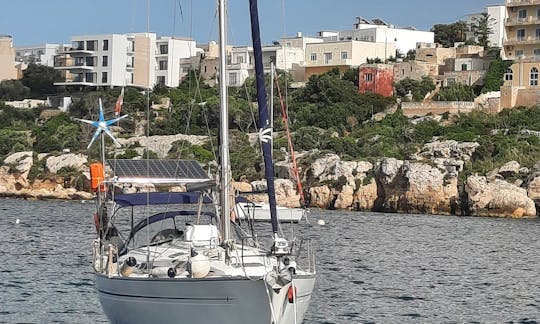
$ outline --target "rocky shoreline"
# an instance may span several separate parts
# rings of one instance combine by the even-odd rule
[[[461,181],[459,176],[465,163],[469,161],[479,145],[473,142],[435,141],[428,144],[410,160],[403,161],[392,158],[385,158],[373,163],[365,161],[345,161],[335,154],[322,154],[318,152],[306,152],[299,155],[300,164],[304,165],[302,172],[303,182],[308,188],[309,206],[325,209],[406,213],[421,213],[443,215],[462,215],[523,218],[537,218],[537,207],[540,203],[540,163],[529,169],[521,167],[517,161],[511,161],[485,175],[471,175]],[[88,160],[85,155],[69,153],[59,154],[35,154],[31,152],[17,152],[7,157],[0,169],[0,196],[33,199],[69,199],[86,200],[93,199],[94,195],[89,190],[89,173]],[[289,163],[277,163],[276,193],[279,204],[292,207],[299,207],[300,198],[293,183]],[[249,198],[265,201],[265,195],[251,193],[265,190],[267,184],[263,181],[233,183],[238,192],[248,193]],[[36,167],[41,174],[35,178]]]

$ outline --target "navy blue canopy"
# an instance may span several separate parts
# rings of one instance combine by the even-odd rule
[[[116,203],[122,206],[135,206],[148,205],[171,204],[193,204],[198,203],[201,196],[201,192],[152,192],[150,193],[122,194],[116,195],[114,199]],[[203,203],[211,203],[211,199],[207,196],[203,196]]]
[[[236,196],[235,198],[235,202],[238,203],[251,203],[251,201],[249,201],[246,197],[242,196]]]

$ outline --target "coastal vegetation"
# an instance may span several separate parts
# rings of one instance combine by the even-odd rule
[[[540,139],[535,132],[540,131],[540,110],[522,108],[502,111],[498,116],[479,111],[455,116],[444,115],[442,121],[426,118],[418,122],[405,117],[400,109],[388,110],[396,105],[396,99],[372,94],[359,94],[350,73],[341,74],[336,70],[325,74],[312,76],[304,88],[288,90],[288,114],[295,150],[316,150],[335,153],[346,160],[362,160],[373,161],[385,157],[407,159],[419,151],[423,145],[436,139],[476,142],[480,144],[471,161],[467,161],[462,176],[477,173],[483,174],[511,160],[517,160],[522,166],[531,167],[540,159]],[[68,149],[72,152],[85,152],[93,130],[75,121],[71,117],[97,119],[97,98],[102,98],[109,115],[120,89],[104,89],[100,91],[84,91],[73,95],[75,99],[69,112],[45,119],[39,117],[44,108],[28,109],[15,109],[0,102],[0,158],[18,151],[31,150],[39,153],[60,151]],[[166,109],[157,110],[151,114],[150,135],[169,135],[178,133],[216,137],[219,112],[219,99],[215,88],[206,85],[195,77],[195,72],[176,89],[156,87],[150,97],[151,103],[160,103],[164,97],[170,98],[170,106]],[[231,111],[230,120],[234,140],[230,143],[234,178],[260,179],[260,155],[257,146],[248,145],[247,133],[255,133],[257,119],[253,102],[256,91],[253,80],[248,80],[245,87],[231,90]],[[146,95],[136,89],[128,88],[125,92],[123,111],[131,116],[119,124],[120,137],[131,137],[146,120]],[[169,154],[170,158],[187,157],[209,162],[217,155],[215,142],[199,145],[177,142]],[[419,100],[435,87],[431,79],[425,78],[420,81],[406,79],[396,84],[398,97],[411,92],[413,100]],[[476,95],[471,87],[455,84],[440,91],[440,100],[471,100]],[[274,119],[277,136],[273,145],[279,158],[287,148],[280,112],[276,112]],[[498,60],[488,74],[486,87],[494,87],[508,64]],[[132,158],[141,156],[132,146],[114,154],[118,158]],[[291,79],[281,76],[281,86],[284,90]],[[387,111],[383,119],[372,119],[373,115]],[[98,158],[98,150],[91,148],[89,157]],[[50,89],[42,83],[39,89]],[[277,93],[274,102],[280,102]],[[49,78],[50,84],[55,78]]]

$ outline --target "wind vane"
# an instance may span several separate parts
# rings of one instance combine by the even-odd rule
[[[102,102],[101,98],[99,98],[99,117],[98,121],[94,121],[82,119],[74,118],[76,120],[85,123],[89,124],[97,128],[87,148],[89,149],[97,137],[103,132],[109,136],[113,141],[118,148],[122,145],[116,140],[109,128],[109,126],[128,116],[129,115],[123,115],[123,116],[107,120],[105,120],[103,111]]]

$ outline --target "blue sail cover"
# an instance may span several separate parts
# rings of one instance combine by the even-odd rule
[[[271,129],[267,104],[267,97],[265,85],[261,43],[259,22],[257,0],[250,0],[250,10],[252,37],[255,63],[255,70],[257,89],[257,98],[259,110],[259,131],[264,159],[265,169],[265,177],[267,181],[267,187],[269,200],[272,230],[274,234],[278,234],[278,226],[274,180],[274,167],[272,157]]]
[[[115,196],[114,199],[116,203],[122,206],[132,206],[151,205],[174,204],[193,204],[198,203],[201,196],[201,192],[152,192],[150,193],[120,194]],[[203,200],[204,203],[211,203],[211,199],[204,195]]]

